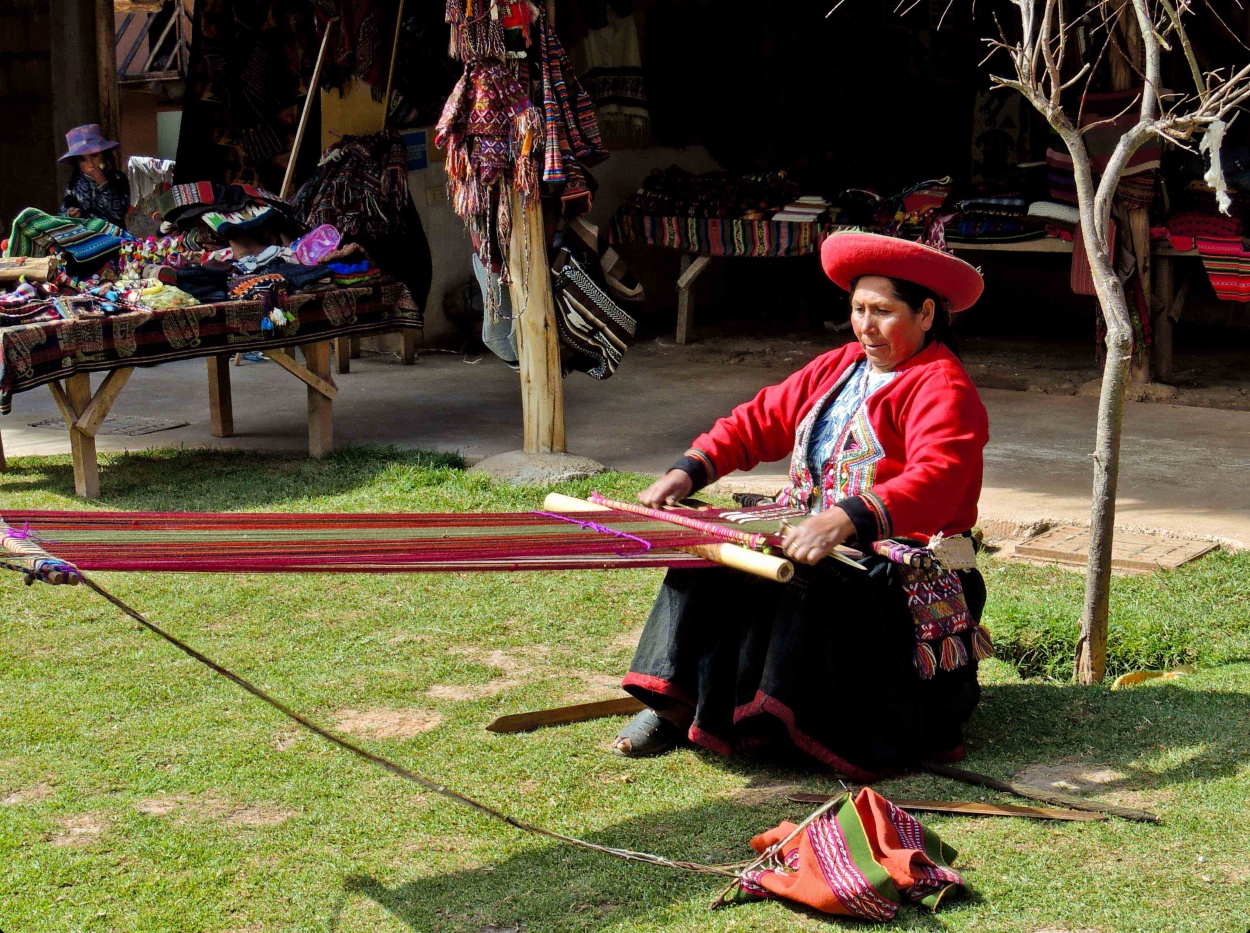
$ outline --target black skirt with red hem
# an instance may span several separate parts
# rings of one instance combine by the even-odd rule
[[[975,659],[952,671],[939,669],[933,679],[923,680],[914,667],[914,627],[897,565],[874,555],[866,559],[867,573],[827,560],[817,567],[799,567],[792,583],[778,584],[725,568],[672,570],[666,575],[623,687],[653,709],[694,708],[694,719],[687,735],[692,742],[721,754],[743,754],[788,744],[849,779],[866,781],[957,750],[962,744],[962,726],[980,698]],[[985,601],[985,587],[979,572],[960,572],[971,614],[979,620]]]

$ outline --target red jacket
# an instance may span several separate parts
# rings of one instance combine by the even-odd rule
[[[850,471],[851,486],[858,494],[824,504],[843,508],[855,524],[860,544],[887,537],[929,538],[933,533],[956,534],[969,530],[975,523],[983,473],[982,451],[988,440],[988,416],[967,372],[945,344],[932,343],[897,368],[898,375],[866,400],[867,425],[859,425],[855,458],[829,467]],[[779,384],[765,388],[695,440],[689,455],[709,466],[709,479],[779,459],[793,450],[789,486],[778,500],[810,506],[816,493],[808,468],[806,447],[811,424],[853,364],[866,356],[857,342],[823,354]]]

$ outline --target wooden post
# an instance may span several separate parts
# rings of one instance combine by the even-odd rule
[[[308,409],[309,450],[312,457],[320,457],[330,454],[334,450],[333,429],[333,401],[322,388],[309,384],[307,389]],[[311,374],[331,387],[333,382],[330,370],[330,345],[328,341],[321,341],[302,346],[307,368]]]
[[[537,201],[526,202],[513,190],[512,203],[513,228],[508,260],[512,281],[510,291],[513,314],[518,316],[517,334],[522,396],[525,453],[565,453],[566,449],[562,386],[562,373],[544,225],[541,207]]]
[[[56,81],[52,96],[52,130],[58,156],[65,150],[65,135],[72,127],[99,121],[99,90],[95,20],[95,0],[58,0],[48,5],[51,47],[51,72]],[[63,163],[58,166],[58,188],[63,190],[70,176],[70,165]],[[48,210],[55,211],[57,206],[46,205]]]
[[[1147,208],[1135,208],[1129,211],[1128,234],[1131,238],[1131,246],[1137,265],[1137,269],[1148,315],[1152,306],[1152,263],[1149,213]],[[1130,378],[1133,383],[1149,382],[1151,377],[1151,359],[1144,351],[1140,356],[1141,362],[1133,364]]]
[[[65,382],[65,395],[74,418],[69,427],[76,494],[83,498],[94,499],[99,497],[99,472],[95,437],[79,428],[77,424],[78,419],[90,404],[92,395],[89,375],[84,372],[70,376]]]
[[[1175,296],[1174,261],[1170,256],[1155,257],[1153,281],[1158,310],[1154,317],[1154,329],[1152,350],[1153,378],[1161,382],[1170,382],[1173,375],[1173,319],[1171,314]]]
[[[350,373],[351,367],[350,361],[352,357],[351,348],[352,337],[347,336],[341,336],[334,339],[335,366],[337,373],[342,374]]]
[[[220,438],[230,437],[234,435],[230,365],[231,353],[207,357],[211,433],[213,437]]]
[[[95,58],[97,74],[99,109],[98,122],[105,138],[120,141],[121,119],[117,68],[114,0],[94,0],[95,46]],[[118,165],[119,169],[124,170],[124,165]]]
[[[401,332],[402,340],[402,354],[401,358],[403,365],[410,366],[415,364],[417,351],[417,340],[418,336],[417,331],[411,328],[403,328]]]

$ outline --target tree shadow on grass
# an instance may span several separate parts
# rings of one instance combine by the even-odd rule
[[[203,448],[153,450],[101,454],[101,496],[90,505],[108,509],[148,511],[213,511],[281,508],[284,503],[305,501],[312,498],[346,495],[374,483],[379,476],[397,468],[422,470],[463,469],[463,460],[459,455],[368,445],[348,445],[323,458],[313,459],[301,452],[252,451]],[[9,507],[22,508],[23,494],[50,493],[74,497],[73,468],[68,456],[21,459],[11,462],[8,473],[0,475],[0,499]]]
[[[1003,778],[1030,765],[1073,763],[1100,764],[1119,776],[1101,780],[1091,793],[1117,803],[1120,795],[1163,791],[1175,784],[1220,779],[1235,776],[1250,758],[1250,692],[1190,687],[1182,680],[1115,691],[1072,685],[1040,684],[997,685],[985,688],[981,704],[966,729],[968,757],[963,766]],[[1165,810],[1172,794],[1163,793],[1158,802]],[[1133,804],[1153,809],[1143,797]]]
[[[1117,691],[1068,685],[1025,684],[991,686],[967,730],[969,756],[962,766],[1004,778],[1028,766],[1071,762],[1099,765],[1114,777],[1088,789],[1087,797],[1155,809],[1166,821],[1180,802],[1173,785],[1234,777],[1250,757],[1250,737],[1242,726],[1250,719],[1250,692],[1188,687],[1180,683]],[[724,884],[719,878],[613,861],[604,855],[558,846],[545,846],[482,868],[438,874],[396,885],[368,875],[348,878],[344,887],[344,902],[367,897],[416,931],[481,931],[487,929],[595,930],[625,923],[658,927],[689,903],[701,908]],[[754,803],[738,799],[624,821],[588,837],[591,841],[710,863],[731,862],[749,857],[748,839],[784,819],[799,819],[809,807],[786,802],[781,791],[772,799]],[[838,787],[827,772],[793,763],[711,758],[728,771],[749,776],[751,787],[770,788],[793,784],[805,790],[825,791]],[[929,796],[935,781],[940,783],[940,796],[956,800],[984,797],[984,790],[959,789],[940,778],[920,773],[882,781],[881,791],[898,796]],[[973,894],[945,902],[938,917],[914,908],[904,908],[912,928],[942,929],[977,900]],[[779,928],[802,915],[843,926],[847,921],[779,905],[743,905],[732,910],[775,911]],[[960,848],[960,839],[946,831],[947,841]]]

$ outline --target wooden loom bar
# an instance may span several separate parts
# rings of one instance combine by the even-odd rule
[[[788,582],[794,575],[794,565],[788,560],[754,551],[736,544],[723,543],[679,548],[684,552],[776,582]],[[554,512],[609,512],[613,509],[573,497],[557,493],[550,493],[544,501],[544,509]]]

